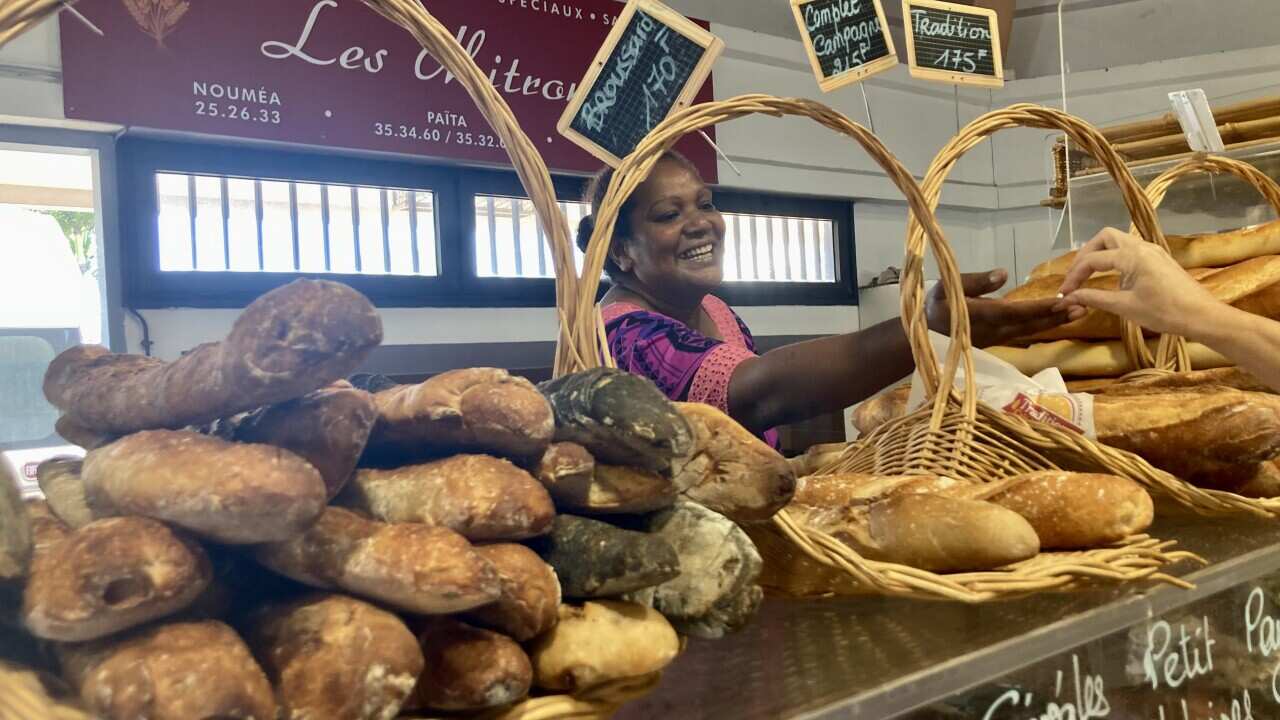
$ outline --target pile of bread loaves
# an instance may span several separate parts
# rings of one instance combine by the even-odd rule
[[[1215,234],[1167,238],[1172,256],[1215,297],[1248,312],[1280,320],[1280,220],[1259,226]],[[1009,346],[992,347],[986,349],[1019,368],[1027,376],[1049,367],[1058,367],[1065,377],[1116,378],[1133,369],[1122,342],[1122,321],[1114,315],[1092,308],[1080,319],[1022,339]],[[1047,261],[1034,268],[1027,283],[1009,292],[1007,300],[1034,300],[1056,297],[1066,273],[1076,259],[1074,251]],[[1194,369],[1208,369],[1230,365],[1224,357],[1202,344],[1188,343],[1188,351]],[[1113,273],[1092,277],[1085,285],[1112,290],[1118,286],[1119,275]]]
[[[788,512],[800,525],[831,535],[867,559],[899,564],[940,573],[992,570],[1035,557],[1042,551],[1075,551],[1108,546],[1145,530],[1153,522],[1153,502],[1145,490],[1129,479],[1111,475],[1052,471],[1031,472],[992,483],[975,483],[936,475],[884,476],[850,473],[802,477]]]
[[[244,311],[225,340],[200,346],[172,363],[85,347],[68,350],[53,361],[45,378],[45,395],[61,410],[60,433],[89,450],[84,459],[49,460],[37,471],[45,500],[20,503],[7,477],[0,505],[0,591],[0,625],[12,658],[32,663],[47,656],[92,713],[106,720],[216,718],[393,718],[404,712],[473,712],[517,703],[530,694],[578,692],[611,681],[652,676],[676,657],[679,633],[713,638],[744,625],[760,604],[760,557],[737,523],[766,520],[792,498],[795,475],[782,457],[713,407],[671,404],[648,380],[605,368],[560,378],[539,387],[499,369],[454,370],[416,385],[387,384],[371,393],[344,380],[382,339],[378,313],[363,296],[338,283],[302,280],[266,294]]]
[[[985,348],[1029,376],[1049,367],[1059,367],[1071,391],[1093,393],[1094,424],[1099,442],[1138,454],[1151,464],[1193,484],[1256,498],[1280,497],[1280,396],[1254,377],[1203,345],[1188,343],[1194,372],[1116,379],[1133,369],[1121,342],[1122,322],[1117,316],[1093,309],[1080,319],[1025,339],[1019,346]],[[1280,220],[1251,228],[1213,235],[1168,238],[1173,256],[1217,298],[1252,313],[1280,320]],[[909,387],[901,386],[862,403],[854,412],[853,425],[864,434],[905,413]],[[1027,284],[1010,291],[1009,299],[1025,300],[1054,297],[1075,257],[1072,252],[1038,265]],[[1096,287],[1117,287],[1117,274],[1095,276],[1087,282]]]

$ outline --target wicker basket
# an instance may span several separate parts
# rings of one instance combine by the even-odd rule
[[[921,409],[890,422],[848,447],[842,456],[820,472],[866,472],[889,475],[923,473],[990,482],[1028,471],[1059,468],[1102,471],[1131,477],[1159,493],[1170,495],[1202,512],[1233,510],[1266,512],[1238,496],[1222,498],[1194,488],[1153,467],[1137,456],[1094,443],[1083,436],[1017,417],[977,402],[972,369],[970,329],[953,252],[942,239],[933,213],[947,174],[963,154],[997,130],[1022,126],[1064,130],[1077,146],[1100,157],[1119,183],[1134,220],[1147,238],[1164,243],[1152,208],[1123,163],[1093,128],[1066,113],[1031,105],[1017,105],[982,116],[961,131],[934,159],[920,188],[928,207],[912,202],[902,284],[902,316],[928,402]],[[1072,553],[1044,553],[1034,559],[988,573],[938,574],[867,560],[832,537],[797,525],[784,511],[769,528],[755,531],[768,565],[772,590],[791,596],[871,593],[921,598],[982,602],[1035,592],[1075,588],[1088,580],[1179,582],[1159,571],[1166,565],[1195,556],[1170,550],[1172,543],[1143,536],[1132,537],[1112,547]],[[940,364],[928,338],[923,277],[925,243],[934,251],[951,312],[951,346]],[[960,368],[965,370],[962,384],[955,381]]]
[[[8,0],[0,3],[0,47],[27,31],[43,20],[59,11],[62,6],[71,4],[76,0]]]
[[[1044,456],[978,418],[973,387],[966,393],[951,392],[956,367],[972,363],[968,349],[969,323],[962,303],[953,303],[951,335],[957,339],[940,374],[928,342],[922,302],[923,245],[928,242],[936,255],[948,298],[963,298],[958,267],[925,194],[905,168],[872,133],[831,108],[810,100],[748,95],[729,100],[694,106],[674,115],[657,127],[617,169],[596,217],[596,225],[586,255],[574,317],[581,322],[571,330],[575,358],[607,362],[608,354],[594,308],[599,279],[622,202],[641,184],[664,153],[684,134],[749,114],[793,115],[809,118],[861,144],[906,197],[915,225],[904,278],[904,314],[916,356],[927,368],[931,391],[943,385],[932,410],[924,410],[892,423],[875,436],[882,442],[851,447],[838,464],[846,465],[883,457],[878,451],[887,446],[897,455],[896,465],[986,481],[1028,470],[1054,467]],[[1164,565],[1195,556],[1169,550],[1171,544],[1139,535],[1113,547],[1090,552],[1043,556],[997,572],[941,575],[894,564],[868,561],[829,535],[799,527],[783,510],[770,525],[748,528],[766,560],[762,584],[778,595],[799,596],[864,593],[978,602],[1036,591],[1071,587],[1087,579],[1178,581],[1158,571]]]

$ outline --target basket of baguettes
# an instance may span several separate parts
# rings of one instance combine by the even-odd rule
[[[738,523],[765,522],[792,497],[795,473],[783,457],[715,408],[670,402],[650,381],[586,360],[570,340],[578,288],[566,221],[557,208],[546,167],[499,96],[454,38],[415,1],[368,0],[367,4],[412,32],[465,86],[507,146],[551,240],[562,320],[555,379],[538,386],[496,368],[462,368],[410,386],[349,376],[382,340],[380,316],[364,296],[337,282],[300,280],[266,294],[247,307],[224,340],[197,347],[174,362],[80,346],[58,355],[45,375],[44,394],[61,413],[58,434],[88,451],[83,459],[52,459],[37,469],[44,500],[20,502],[11,477],[0,480],[0,716],[176,720],[203,718],[389,718],[434,716],[535,719],[608,717],[623,703],[652,689],[687,637],[717,638],[746,624],[761,604],[761,556]]]
[[[1203,512],[1249,511],[1273,516],[1280,512],[1280,399],[1264,383],[1203,345],[1186,342],[1184,354],[1173,341],[1144,338],[1113,314],[1091,309],[1083,318],[1022,340],[1020,344],[986,349],[1030,374],[1058,366],[1074,390],[1093,393],[1095,429],[1101,443],[1133,452],[1188,483],[1181,491],[1182,498]],[[1217,299],[1254,314],[1280,320],[1280,220],[1258,226],[1207,235],[1166,238],[1170,253]],[[1157,207],[1173,182],[1197,173],[1233,173],[1252,185],[1280,215],[1280,185],[1251,165],[1227,158],[1202,155],[1177,164],[1150,182],[1145,193]],[[1038,265],[1027,282],[1009,293],[1012,299],[1039,299],[1055,294],[1074,258],[1073,252]],[[853,423],[864,433],[905,412],[908,387],[902,386],[856,408]],[[1090,287],[1115,288],[1120,279],[1112,273],[1089,279]]]
[[[1102,445],[1056,425],[1030,420],[977,400],[968,321],[956,262],[933,217],[946,176],[964,153],[998,130],[1014,127],[1059,129],[1071,136],[1073,144],[1099,157],[1118,183],[1135,223],[1149,238],[1159,235],[1154,210],[1125,166],[1092,126],[1065,113],[1032,105],[1017,105],[982,116],[966,127],[934,158],[921,185],[924,202],[911,202],[902,287],[902,318],[912,347],[925,400],[920,409],[906,413],[906,395],[887,393],[857,412],[864,422],[890,398],[901,398],[903,408],[852,444],[820,448],[795,462],[801,476],[795,498],[768,531],[755,535],[766,558],[765,589],[795,596],[872,593],[919,598],[981,602],[1041,591],[1073,589],[1090,580],[1175,582],[1164,570],[1171,563],[1196,558],[1144,533],[1153,520],[1154,503],[1148,491],[1179,492],[1184,484],[1134,455]],[[926,244],[935,255],[950,311],[950,342],[944,358],[938,357],[928,335],[924,309],[923,261]]]

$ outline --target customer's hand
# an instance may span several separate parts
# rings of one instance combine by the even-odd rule
[[[1008,275],[1006,271],[999,269],[984,273],[962,274],[962,282],[970,319],[972,345],[980,348],[1002,344],[1016,338],[1034,334],[1061,324],[1068,320],[1068,311],[1054,298],[1031,301],[1011,301],[982,297],[1001,288],[1007,281]],[[926,312],[930,329],[949,335],[950,317],[943,284],[937,283],[927,298]]]
[[[1060,289],[1062,297],[1056,308],[1068,311],[1072,319],[1082,316],[1087,308],[1095,308],[1118,315],[1152,331],[1194,336],[1197,324],[1219,302],[1159,247],[1141,238],[1107,227],[1081,248]],[[1117,271],[1120,276],[1119,289],[1111,290],[1081,287],[1093,273]]]

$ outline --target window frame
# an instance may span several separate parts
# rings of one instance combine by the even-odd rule
[[[433,158],[381,157],[324,149],[282,149],[276,144],[195,142],[162,134],[129,132],[116,142],[123,245],[123,298],[126,308],[150,309],[174,307],[240,308],[265,292],[298,278],[328,279],[349,284],[381,307],[550,307],[555,305],[554,279],[481,277],[476,268],[475,195],[528,196],[514,171],[507,169],[490,169],[444,164]],[[434,192],[439,276],[369,274],[188,271],[160,271],[155,174],[165,172],[411,189]],[[717,294],[733,305],[857,305],[852,200],[744,191],[716,186],[713,190],[718,208],[726,212],[832,220],[837,281],[833,283],[777,282],[724,282]],[[558,201],[579,201],[588,178],[557,173],[551,177]],[[569,228],[571,243],[578,228]]]

